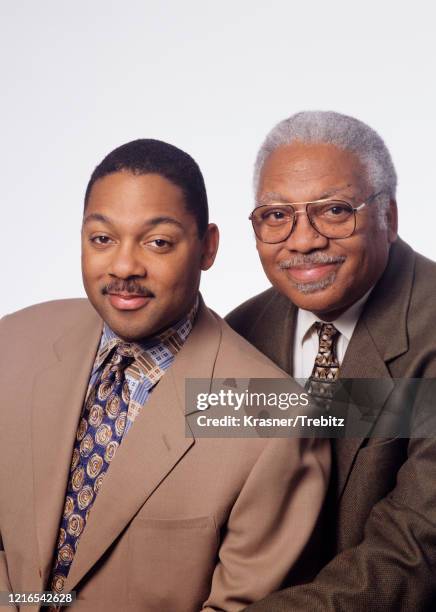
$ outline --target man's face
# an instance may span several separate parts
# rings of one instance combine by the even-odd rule
[[[127,341],[140,340],[161,331],[184,316],[194,304],[198,289],[201,270],[212,266],[218,243],[217,227],[210,224],[203,239],[199,239],[196,219],[186,210],[184,195],[179,187],[157,174],[135,175],[126,171],[119,171],[97,180],[93,185],[84,215],[82,231],[82,272],[85,289],[89,299],[102,318],[117,335]]]
[[[266,244],[257,240],[257,248],[266,274],[273,285],[299,307],[313,312],[325,320],[333,320],[364,295],[380,277],[387,263],[390,243],[396,239],[396,203],[391,201],[387,219],[387,229],[381,229],[377,216],[377,202],[373,202],[356,213],[356,229],[352,236],[342,239],[328,239],[319,234],[310,224],[306,214],[298,214],[291,234],[286,241],[276,244]],[[267,204],[281,202],[294,203],[320,200],[328,197],[347,201],[356,207],[374,194],[367,184],[365,171],[357,157],[352,153],[328,144],[294,144],[277,148],[267,159],[262,169],[257,197],[258,204]],[[297,204],[296,210],[305,209]]]

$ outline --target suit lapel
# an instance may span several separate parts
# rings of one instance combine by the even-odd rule
[[[363,405],[371,409],[371,418],[365,421],[356,405],[351,400],[347,407],[347,422],[351,422],[353,432],[358,431],[358,437],[333,438],[332,443],[337,460],[337,471],[336,492],[339,497],[342,493],[359,449],[370,432],[376,421],[381,410],[394,386],[389,371],[376,346],[373,341],[363,317],[358,323],[352,337],[340,369],[340,379],[357,379],[354,383],[350,380],[350,394],[354,397],[364,395]],[[380,379],[380,384],[373,383],[368,385],[364,381],[360,383],[358,379]]]
[[[380,384],[367,385],[365,403],[371,410],[371,418],[367,423],[363,422],[359,437],[336,439],[332,441],[337,460],[337,497],[342,494],[358,451],[374,426],[381,411],[394,387],[387,363],[408,351],[407,314],[413,282],[415,259],[415,255],[408,245],[399,239],[391,248],[388,266],[370,296],[353,334],[340,369],[340,378],[355,379],[380,379]],[[349,408],[353,410],[352,404]]]
[[[46,583],[51,567],[64,501],[74,440],[90,373],[101,334],[101,322],[98,316],[92,313],[83,325],[73,328],[55,344],[52,353],[46,356],[41,355],[41,362],[45,362],[45,367],[36,375],[33,390],[32,420],[31,424],[34,479],[36,527],[42,574],[42,584]]]
[[[221,332],[218,323],[202,304],[194,327],[185,344],[176,357],[173,364],[153,391],[150,398],[136,419],[134,424],[119,448],[105,477],[104,482],[91,510],[66,582],[65,589],[72,590],[110,546],[154,491],[194,443],[194,438],[186,425],[184,412],[185,378],[212,378],[214,365],[220,342]]]

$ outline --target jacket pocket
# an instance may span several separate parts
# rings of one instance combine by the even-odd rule
[[[198,611],[210,592],[212,575],[216,564],[218,548],[218,541],[216,525],[212,517],[205,516],[183,519],[168,519],[138,518],[130,525],[129,534],[128,593],[130,601],[141,603],[147,611],[171,610],[171,612],[181,612]]]

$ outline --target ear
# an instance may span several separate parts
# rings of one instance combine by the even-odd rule
[[[213,265],[217,251],[219,243],[219,232],[218,227],[214,224],[209,224],[206,230],[205,234],[202,239],[202,244],[201,269],[204,271],[209,269]]]
[[[388,240],[390,244],[396,241],[398,233],[398,216],[397,205],[396,200],[392,199],[391,198],[387,212],[387,224]]]

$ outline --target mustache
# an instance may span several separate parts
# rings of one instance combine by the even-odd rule
[[[109,283],[102,288],[101,293],[105,295],[113,293],[120,293],[136,295],[146,297],[154,297],[154,293],[149,290],[149,289],[138,284],[136,280],[132,279],[128,280],[115,280]]]
[[[278,266],[281,270],[299,266],[314,264],[319,264],[342,263],[345,261],[346,257],[337,255],[338,256],[329,255],[319,252],[314,252],[314,253],[291,255],[288,259],[280,262]]]

